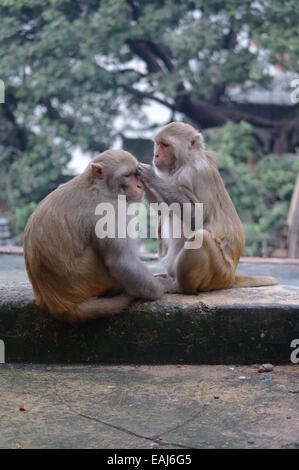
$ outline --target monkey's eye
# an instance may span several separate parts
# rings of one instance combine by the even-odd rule
[[[162,143],[161,145],[166,148],[170,146],[169,145],[168,143]]]

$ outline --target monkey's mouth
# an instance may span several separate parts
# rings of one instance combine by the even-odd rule
[[[167,162],[166,164],[165,160],[161,159],[155,159],[153,160],[153,164],[156,168],[160,169],[164,167],[167,167]]]

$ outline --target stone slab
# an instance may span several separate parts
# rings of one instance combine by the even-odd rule
[[[289,363],[292,350],[290,346],[293,340],[299,338],[299,289],[295,286],[279,286],[244,289],[233,289],[200,294],[196,296],[166,295],[158,302],[133,302],[125,312],[108,319],[102,319],[88,324],[72,326],[59,322],[37,308],[34,304],[30,283],[25,282],[0,282],[0,338],[5,342],[6,362],[59,363],[82,363],[86,364],[103,363],[160,363],[226,364],[230,363],[247,364],[262,362]]]

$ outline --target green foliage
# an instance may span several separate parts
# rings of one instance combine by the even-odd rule
[[[12,231],[14,235],[17,235],[23,231],[26,225],[28,219],[35,209],[37,205],[36,203],[32,202],[31,203],[24,205],[21,207],[16,208],[13,219],[12,226]]]
[[[5,104],[0,104],[0,199],[6,203],[5,210],[14,215],[14,227],[21,227],[19,212],[25,213],[31,203],[36,203],[67,177],[67,166],[74,148],[94,152],[111,146],[118,135],[139,126],[140,132],[148,125],[143,105],[150,100],[159,100],[167,104],[178,99],[179,83],[184,83],[193,99],[213,100],[223,85],[223,102],[229,101],[227,90],[234,85],[245,91],[257,83],[265,89],[271,87],[272,77],[269,73],[269,65],[278,63],[288,71],[297,71],[299,52],[298,30],[299,14],[297,0],[258,2],[254,0],[151,0],[2,0],[0,6],[1,27],[0,32],[0,78],[6,84]],[[276,157],[265,169],[257,161],[260,153],[246,123],[241,123],[240,127],[228,126],[220,131],[220,163],[223,176],[241,215],[248,225],[249,243],[252,236],[255,251],[264,250],[266,227],[278,220],[285,208],[276,204],[288,201],[293,181],[288,168],[276,166]],[[270,207],[265,192],[275,196],[275,212],[270,206],[274,219],[269,220],[260,209],[261,203],[256,207],[252,202],[253,194]],[[218,133],[210,147],[217,148]],[[279,180],[281,185],[274,190],[270,186]],[[290,158],[281,157],[282,165]]]
[[[0,146],[0,162],[1,166],[0,181],[0,200],[6,201],[6,211],[11,219],[13,231],[16,235],[22,231],[26,223],[26,217],[30,215],[31,209],[35,207],[37,203],[60,184],[64,182],[68,177],[63,175],[63,169],[68,159],[68,155],[65,154],[65,149],[58,145],[54,148],[46,144],[46,136],[44,139],[36,138],[34,146],[23,153],[18,152],[13,148]]]
[[[218,166],[227,188],[244,225],[246,237],[245,255],[266,256],[270,254],[272,249],[279,246],[282,231],[287,218],[290,201],[299,169],[299,155],[267,155],[257,161],[258,147],[251,134],[250,127],[247,123],[234,124],[230,123],[218,130],[211,130],[207,132],[207,147],[216,152],[218,159]]]

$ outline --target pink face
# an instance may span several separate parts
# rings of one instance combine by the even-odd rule
[[[155,144],[154,163],[157,168],[161,168],[167,166],[168,166],[171,156],[172,152],[172,148],[171,144],[165,141],[157,141]]]
[[[143,184],[140,181],[135,174],[128,174],[130,175],[125,175],[122,177],[124,184],[126,188],[125,192],[128,197],[128,199],[134,201],[138,201],[142,198],[144,190]]]
[[[138,178],[135,172],[131,172],[120,175],[117,180],[117,188],[118,192],[121,189],[123,193],[127,196],[128,200],[134,201],[138,201],[142,198],[144,190],[143,184],[141,182]],[[93,177],[97,179],[103,180],[105,176],[104,175],[104,169],[102,165],[97,163],[91,163],[91,172]]]

